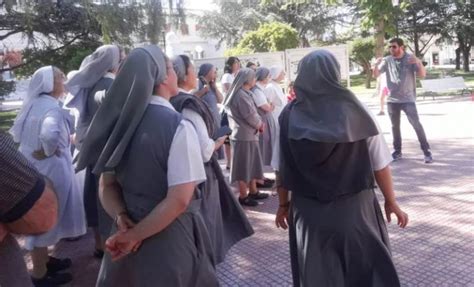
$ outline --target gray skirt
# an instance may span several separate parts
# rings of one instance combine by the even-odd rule
[[[276,128],[273,117],[271,113],[262,114],[261,117],[265,124],[264,132],[260,134],[259,139],[259,146],[262,157],[263,165],[266,166],[270,166],[271,164],[274,141],[276,136]]]
[[[196,206],[200,205],[201,201],[193,201],[195,211],[188,211],[181,215],[162,231],[143,241],[138,251],[114,262],[112,261],[109,252],[104,256],[100,270],[96,286],[111,287],[127,287],[138,286],[142,287],[169,286],[185,287],[192,286],[205,287],[219,285],[216,275],[212,252],[207,231],[202,218]],[[117,231],[114,226],[112,232]]]
[[[366,190],[355,194],[352,194],[330,202],[321,202],[313,198],[299,196],[293,191],[292,203],[290,215],[290,253],[294,286],[360,286],[371,287],[382,286],[386,287],[400,286],[399,279],[391,257],[388,235],[380,207],[373,190]]]
[[[205,164],[205,168],[207,180],[199,186],[202,191],[202,198],[201,211],[208,230],[212,245],[216,264],[223,262],[228,251],[232,246],[241,240],[252,235],[254,232],[242,208],[235,198],[231,189],[223,175],[217,160],[214,157],[210,162]]]
[[[263,165],[259,147],[258,141],[241,141],[231,140],[232,150],[233,155],[232,158],[230,174],[230,182],[243,181],[247,183],[254,179],[263,179]]]

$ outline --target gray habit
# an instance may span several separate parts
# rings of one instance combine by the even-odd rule
[[[110,287],[131,286],[201,286],[205,287],[218,285],[215,273],[211,242],[203,219],[200,213],[201,199],[194,199],[186,212],[181,215],[162,231],[146,239],[138,251],[115,262],[111,261],[110,254],[106,252],[96,286]],[[150,105],[147,109],[116,171],[117,178],[122,188],[122,192],[128,213],[134,222],[140,222],[158,204],[166,197],[168,188],[166,168],[169,151],[176,129],[181,120],[180,114],[166,107]],[[112,234],[116,231],[114,226]]]
[[[381,211],[373,190],[373,174],[366,139],[376,133],[375,125],[353,94],[339,85],[339,68],[333,55],[326,51],[315,51],[308,55],[300,62],[299,73],[295,82],[297,99],[287,106],[280,116],[280,175],[283,188],[293,191],[289,222],[290,252],[294,286],[332,286],[336,287],[355,286],[400,286],[399,279],[391,257],[388,235]]]
[[[262,122],[249,91],[248,92],[243,89],[235,93],[229,102],[228,106],[229,110],[228,114],[230,126],[232,133],[230,137],[233,152],[233,156],[231,164],[230,177],[230,182],[240,181],[249,182],[254,179],[263,179],[263,164],[258,142],[259,138],[258,129]]]
[[[98,174],[107,170],[115,170],[127,211],[132,220],[138,222],[144,218],[166,197],[168,189],[167,174],[167,160],[174,135],[181,120],[180,114],[166,107],[148,105],[155,86],[163,82],[166,76],[166,58],[159,47],[152,45],[141,48],[136,48],[129,55],[118,74],[116,80],[108,92],[113,96],[105,98],[92,122],[80,153],[78,164],[79,169],[96,162],[94,172]],[[144,240],[138,251],[115,262],[111,261],[110,254],[106,253],[100,270],[97,286],[210,286],[218,286],[209,238],[203,219],[199,213],[200,199],[195,199],[190,204],[188,210],[176,219],[162,231]]]
[[[223,262],[228,251],[232,246],[241,240],[252,235],[254,232],[242,208],[236,199],[222,172],[215,153],[211,158],[209,162],[205,163],[206,182],[202,183],[199,187],[202,192],[201,212],[207,227],[213,248],[216,264]],[[186,94],[181,92],[170,100],[177,111],[181,112],[185,108],[193,110],[199,114],[208,125],[212,126],[212,116],[211,112],[205,103],[200,99],[192,95]],[[208,133],[212,133],[213,129],[208,126]]]
[[[259,146],[262,159],[264,166],[270,166],[273,152],[273,148],[276,135],[276,127],[274,119],[271,112],[266,112],[261,109],[257,107],[257,111],[265,125],[264,131],[259,136]],[[258,93],[264,93],[262,89],[256,85],[252,90],[253,94]]]

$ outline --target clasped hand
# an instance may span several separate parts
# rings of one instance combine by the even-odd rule
[[[134,232],[133,228],[136,224],[125,214],[118,216],[117,221],[117,232],[108,238],[105,243],[106,249],[111,255],[112,261],[116,261],[132,253],[137,251],[141,245],[142,241],[138,239]]]

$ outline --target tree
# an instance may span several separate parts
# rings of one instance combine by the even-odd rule
[[[442,31],[443,24],[446,18],[444,6],[441,3],[429,1],[412,1],[407,6],[405,11],[399,21],[400,30],[400,34],[404,36],[413,46],[412,50],[417,57],[422,58],[431,45],[435,42],[437,34],[438,36]]]
[[[451,3],[446,5],[447,16],[443,27],[442,34],[443,38],[449,40],[456,39],[458,46],[456,50],[456,68],[460,69],[460,59],[461,53],[463,60],[463,70],[467,72],[469,71],[470,53],[472,47],[474,43],[474,5],[466,1],[456,0]]]
[[[267,52],[282,51],[293,48],[298,47],[298,32],[288,24],[276,22],[261,25],[258,29],[247,33],[237,46],[237,51],[242,52],[244,51],[248,53]],[[235,52],[229,52],[232,54],[237,54]]]
[[[312,40],[322,40],[324,35],[329,31],[331,31],[337,22],[342,22],[344,17],[349,14],[338,7],[324,4],[317,1],[290,1],[282,5],[279,1],[263,0],[259,7],[261,13],[267,15],[277,21],[287,23],[297,30],[300,41],[300,46],[305,47],[309,47]]]
[[[86,48],[94,48],[99,44],[100,34],[100,28],[97,21],[88,12],[86,8],[67,2],[50,3],[46,1],[28,1],[21,7],[13,5],[11,0],[0,4],[0,13],[2,13],[0,20],[0,42],[14,35],[20,35],[27,40],[27,44],[23,54],[23,62],[18,65],[10,67],[0,68],[0,73],[5,71],[22,69],[29,72],[40,67],[37,65],[52,64],[56,64],[52,60],[52,55],[59,53],[65,49],[74,45],[80,45]]]
[[[361,66],[366,77],[365,86],[367,88],[371,88],[372,70],[371,65],[371,61],[375,55],[375,40],[372,38],[358,38],[351,43],[350,54],[350,59]]]
[[[266,17],[259,13],[254,7],[258,6],[258,1],[252,0],[250,5],[248,7],[243,5],[237,1],[220,1],[219,11],[209,11],[198,17],[198,24],[200,28],[200,34],[205,37],[218,40],[218,45],[224,43],[229,47],[235,47],[242,38],[245,32],[256,30],[262,23],[267,22]]]
[[[137,35],[143,35],[144,26],[142,22],[144,9],[141,5],[133,4],[125,5],[121,5],[122,1],[120,0],[114,0],[107,3],[108,4],[96,5],[86,2],[84,4],[87,9],[89,14],[95,19],[96,19],[100,28],[103,43],[108,44],[117,43],[126,46],[132,46],[133,42],[133,36]]]
[[[123,5],[122,0],[108,0],[106,4],[96,5],[90,0],[57,0],[55,4],[52,0],[23,0],[21,5],[17,5],[16,0],[0,0],[0,42],[15,35],[20,35],[28,41],[23,51],[24,61],[18,66],[0,67],[0,73],[9,70],[15,70],[18,75],[28,75],[41,66],[53,64],[67,71],[71,69],[77,69],[83,57],[89,54],[101,44],[115,43],[125,46],[132,46],[133,42],[139,39],[144,42],[158,43],[161,35],[166,27],[166,16],[162,8],[162,0],[148,0],[143,4],[131,4]],[[170,24],[182,25],[186,19],[182,5],[183,1],[175,0],[168,0]]]

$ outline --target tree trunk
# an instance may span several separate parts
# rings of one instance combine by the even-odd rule
[[[365,84],[365,88],[369,89],[371,88],[371,84],[372,76],[370,72],[369,71],[366,75]]]
[[[306,36],[302,36],[299,38],[301,39],[300,44],[302,47],[310,47],[310,44]]]
[[[385,44],[384,43],[384,36],[385,32],[384,31],[385,27],[385,23],[383,19],[381,19],[376,23],[375,30],[376,30],[375,35],[375,57],[378,58],[383,57]]]
[[[469,66],[470,54],[470,48],[469,46],[465,46],[463,50],[463,71],[465,72],[469,72],[470,68]]]
[[[365,80],[365,88],[369,89],[370,87],[371,89],[372,72],[372,71],[370,63],[367,63],[365,67],[364,68],[366,77]]]
[[[418,34],[415,31],[414,36],[414,49],[415,55],[416,57],[420,57],[420,55],[419,40]]]
[[[414,44],[414,52],[416,57],[420,57],[420,47],[419,43],[420,37],[418,34],[417,29],[417,25],[416,20],[417,22],[416,15],[417,14],[413,15],[412,14],[413,20],[413,25],[412,30],[413,28]]]
[[[459,47],[455,49],[456,58],[455,59],[455,70],[460,70],[460,64],[461,52],[461,48]]]

